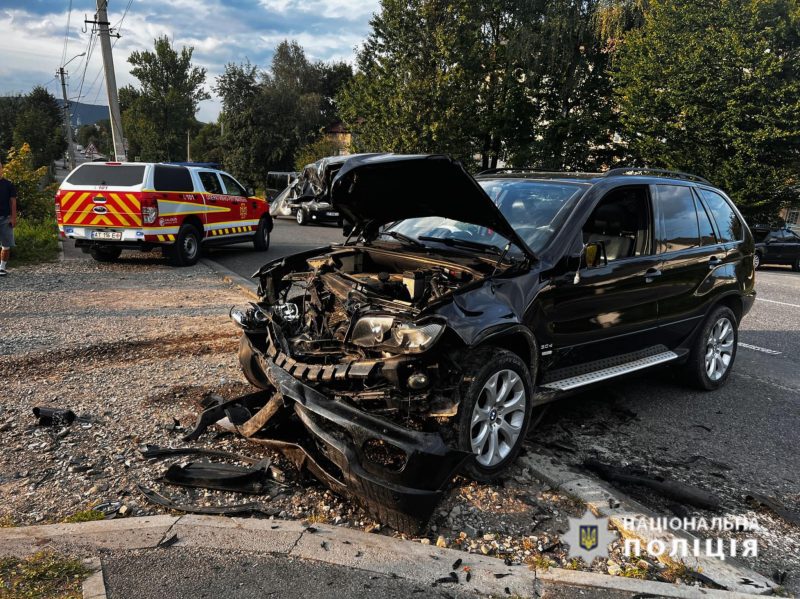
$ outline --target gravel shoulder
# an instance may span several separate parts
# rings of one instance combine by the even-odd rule
[[[369,519],[359,507],[333,494],[313,480],[299,478],[279,455],[270,456],[286,476],[285,486],[267,495],[255,496],[170,486],[159,480],[170,461],[145,461],[138,450],[144,444],[180,447],[182,431],[193,423],[202,397],[215,392],[227,398],[252,391],[240,373],[237,359],[238,333],[227,317],[230,306],[248,300],[204,265],[175,270],[154,259],[126,258],[116,264],[101,264],[85,259],[21,268],[0,283],[0,434],[0,521],[23,524],[56,522],[104,502],[120,501],[127,515],[145,515],[169,512],[146,502],[136,489],[139,483],[183,503],[216,506],[256,501],[275,517],[328,523],[400,537]],[[612,558],[588,565],[570,560],[560,540],[569,518],[582,515],[585,507],[537,480],[520,464],[503,483],[482,485],[457,477],[423,535],[413,540],[497,557],[509,564],[552,565],[661,580],[690,580],[646,558],[629,563],[621,556],[621,543],[614,543]],[[219,429],[202,436],[195,446],[226,450],[257,458],[271,455],[264,449]],[[31,409],[36,406],[72,409],[79,417],[71,426],[37,427]]]

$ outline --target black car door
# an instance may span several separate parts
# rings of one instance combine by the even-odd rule
[[[547,336],[552,342],[553,359],[556,367],[565,367],[636,351],[652,345],[652,333],[657,325],[657,306],[648,275],[658,272],[660,259],[653,251],[653,223],[648,186],[641,185],[614,189],[603,197],[582,229],[582,239],[576,244],[602,242],[606,250],[607,262],[594,267],[582,266],[577,274],[573,271],[555,280],[543,304],[549,329]]]
[[[726,277],[736,281],[733,267],[727,264],[729,252],[712,225],[712,218],[689,184],[670,183],[653,185],[657,226],[657,251],[662,259],[661,274],[654,286],[658,288],[659,335],[668,347],[673,348],[681,344],[705,315],[709,300],[718,280]]]
[[[788,263],[793,265],[796,270],[800,269],[800,237],[794,231],[788,230],[784,230],[784,254],[788,259]]]

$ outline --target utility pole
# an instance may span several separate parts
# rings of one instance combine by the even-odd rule
[[[186,158],[187,162],[191,162],[191,148],[190,131],[191,130],[187,129],[187,156]]]
[[[95,25],[97,25],[100,39],[107,91],[114,152],[116,161],[121,162],[126,160],[126,154],[117,88],[111,47],[107,9],[108,0],[96,0],[97,10]]]
[[[63,110],[65,133],[68,145],[68,150],[69,166],[70,170],[75,170],[75,156],[72,129],[70,120],[69,105],[68,97],[65,79],[65,71],[63,67],[61,67],[57,70],[61,81],[62,92],[64,105]]]

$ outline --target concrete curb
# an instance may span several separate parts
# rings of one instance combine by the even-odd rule
[[[102,567],[101,560],[97,558],[85,559],[85,564],[94,572],[83,582],[82,589],[82,593],[83,599],[107,599],[104,577]]]
[[[252,281],[238,274],[224,266],[208,258],[201,258],[199,262],[206,266],[219,275],[224,280],[240,288],[245,294],[254,299],[258,300],[257,289],[258,285]]]
[[[145,549],[168,551],[170,546],[242,551],[265,554],[276,554],[387,575],[433,586],[439,578],[448,577],[458,559],[458,585],[447,585],[442,588],[467,590],[486,596],[539,596],[548,587],[571,587],[577,594],[590,589],[642,596],[677,598],[740,599],[755,596],[743,593],[703,589],[585,572],[556,569],[537,572],[521,566],[507,566],[498,559],[451,549],[440,548],[339,527],[316,525],[312,528],[295,521],[231,518],[188,515],[178,517],[165,515],[84,523],[21,527],[0,530],[0,555],[26,555],[45,548],[64,551],[130,550]],[[100,569],[84,582],[84,599],[104,599],[106,594]],[[471,579],[466,583],[464,566],[470,567]]]
[[[656,518],[660,516],[641,504],[589,475],[576,472],[552,457],[539,454],[529,453],[519,460],[531,469],[533,475],[551,486],[583,501],[596,517],[608,517],[611,523],[623,537],[639,540],[643,550],[649,542],[656,540],[663,542],[667,548],[671,547],[673,539],[685,539],[690,547],[697,537],[683,531],[666,531],[639,529],[626,529],[623,523],[631,519]],[[771,580],[730,558],[723,560],[702,556],[682,562],[687,566],[700,571],[702,575],[721,587],[733,591],[744,593],[772,594],[774,585]],[[672,565],[679,565],[681,560],[670,557],[667,552],[658,557],[660,561]]]

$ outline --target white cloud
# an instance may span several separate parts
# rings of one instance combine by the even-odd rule
[[[368,20],[379,5],[379,0],[173,0],[165,4],[152,0],[135,0],[122,25],[120,38],[114,44],[115,71],[118,87],[138,83],[131,74],[127,59],[132,51],[151,49],[155,38],[166,34],[178,48],[185,45],[194,47],[193,62],[207,69],[206,87],[209,91],[227,63],[247,60],[263,68],[268,67],[275,46],[284,39],[296,39],[312,60],[353,60],[353,49],[362,42],[368,31]],[[25,93],[38,84],[45,84],[57,97],[61,96],[60,86],[53,77],[62,59],[67,13],[63,11],[42,12],[41,5],[32,3],[23,9],[0,9],[0,56],[0,94]],[[69,96],[75,101],[83,83],[80,101],[103,104],[106,100],[100,48],[98,43],[89,57],[77,58],[69,64]],[[72,14],[67,59],[86,50],[90,34],[81,32],[85,7],[74,9]],[[198,117],[202,120],[215,120],[221,106],[217,98],[201,103]],[[119,22],[126,2],[113,0],[108,19],[114,24]],[[92,18],[93,8],[88,8],[87,17]]]

